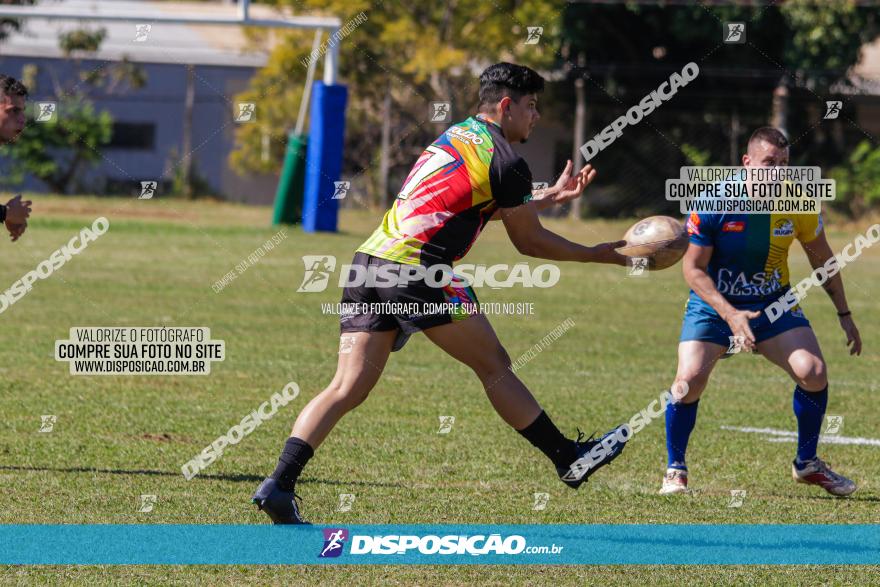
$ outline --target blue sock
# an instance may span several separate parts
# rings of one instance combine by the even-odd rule
[[[826,409],[828,397],[828,387],[818,392],[808,392],[796,386],[794,391],[793,402],[793,408],[798,424],[798,440],[797,459],[801,462],[811,460],[817,456],[817,448],[821,427]]]
[[[685,455],[690,435],[695,425],[699,400],[690,404],[678,403],[669,403],[666,408],[665,418],[666,426],[666,440],[668,456],[668,468],[687,470]]]

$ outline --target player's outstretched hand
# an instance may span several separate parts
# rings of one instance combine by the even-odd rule
[[[25,231],[27,227],[27,221],[22,222],[24,223],[11,226],[7,225],[11,239],[14,242],[18,240]]]
[[[585,188],[593,181],[597,174],[596,170],[589,164],[585,165],[578,174],[572,175],[571,172],[573,166],[571,160],[568,160],[565,168],[556,183],[550,191],[552,194],[551,198],[554,204],[562,204],[580,196]]]
[[[850,355],[860,355],[862,347],[862,343],[859,331],[854,322],[851,315],[839,317],[840,324],[846,335],[847,339],[846,345],[850,348]]]
[[[626,266],[628,257],[617,252],[615,249],[623,247],[628,243],[624,240],[619,241],[596,244],[592,249],[593,257],[590,261],[591,262]]]
[[[757,311],[736,310],[727,316],[726,321],[737,341],[742,341],[742,350],[756,352],[755,338],[749,324],[749,320],[760,317],[761,313]]]
[[[6,203],[6,212],[5,225],[13,241],[16,241],[25,231],[27,224],[27,219],[30,215],[32,202],[29,200],[23,202],[20,193]]]
[[[22,196],[18,194],[6,203],[7,210],[6,217],[6,223],[19,224],[23,222],[28,218],[31,211],[31,201],[22,201]]]

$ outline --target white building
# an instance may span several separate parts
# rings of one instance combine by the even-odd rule
[[[240,177],[228,167],[228,157],[234,146],[236,94],[246,89],[252,76],[267,62],[268,50],[249,52],[242,27],[151,23],[148,30],[131,21],[99,21],[94,23],[30,18],[21,20],[23,29],[0,43],[0,72],[20,79],[27,63],[36,65],[39,73],[30,101],[52,100],[54,75],[65,85],[75,84],[75,72],[59,47],[59,33],[83,28],[107,30],[99,51],[82,60],[79,69],[89,71],[126,59],[141,66],[147,75],[145,87],[120,94],[91,94],[96,109],[109,111],[115,123],[111,144],[101,148],[102,160],[83,175],[80,182],[88,191],[128,192],[144,180],[169,181],[186,143],[187,66],[193,66],[192,84],[193,94],[190,139],[194,174],[204,178],[216,193],[232,201],[272,203],[278,177],[270,175]],[[189,4],[160,2],[65,0],[46,7],[84,14],[107,12],[167,15],[178,13],[216,15],[218,4]],[[44,192],[46,185],[30,177],[22,189]],[[259,15],[260,5],[251,9]]]

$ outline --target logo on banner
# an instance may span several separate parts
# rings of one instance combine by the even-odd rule
[[[348,530],[340,528],[323,528],[324,538],[323,548],[318,558],[325,558],[338,557],[342,554],[344,545],[349,536]]]

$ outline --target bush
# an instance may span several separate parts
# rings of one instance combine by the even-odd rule
[[[865,140],[858,145],[850,155],[846,164],[833,168],[829,173],[829,177],[836,180],[836,198],[832,203],[832,207],[839,209],[852,216],[859,216],[874,207],[880,206],[880,148],[874,148],[869,141]]]
[[[1,147],[0,153],[7,155],[12,159],[7,180],[11,183],[21,183],[25,173],[29,173],[45,183],[53,193],[68,194],[75,188],[78,177],[81,172],[101,159],[99,149],[111,140],[112,120],[108,112],[97,112],[92,104],[84,97],[76,95],[60,100],[57,104],[57,112],[52,122],[37,122],[29,116],[27,128],[14,143]]]

